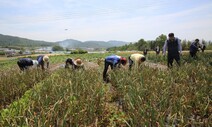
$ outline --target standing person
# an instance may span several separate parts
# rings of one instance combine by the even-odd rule
[[[157,56],[158,54],[159,56],[160,51],[160,47],[158,45],[155,50]]]
[[[107,56],[105,59],[105,65],[103,73],[103,79],[105,82],[109,82],[109,80],[107,78],[107,71],[109,66],[110,66],[112,70],[116,68],[118,66],[119,68],[121,64],[124,65],[126,65],[127,61],[127,59],[123,57],[116,55],[110,55],[112,56]]]
[[[199,43],[199,39],[195,39],[195,41],[191,43],[190,48],[190,56],[194,58],[198,57],[196,55],[196,54],[198,50],[199,45],[198,47]]]
[[[17,63],[21,71],[23,71],[27,69],[29,68],[27,67],[33,66],[37,66],[38,65],[38,61],[37,60],[33,60],[29,58],[22,58],[18,60]]]
[[[146,56],[148,52],[148,49],[146,47],[143,52],[144,55]]]
[[[175,37],[174,38],[174,33],[169,33],[168,37],[169,37],[165,42],[164,46],[163,47],[163,54],[165,57],[167,47],[168,49],[168,62],[167,60],[168,64],[167,62],[168,67],[172,67],[173,61],[174,59],[177,63],[179,67],[180,65],[180,55],[182,51],[182,47],[181,44],[180,39],[179,39]]]
[[[49,57],[46,55],[41,55],[37,57],[38,65],[39,66],[41,66],[42,70],[46,69],[44,67],[46,63],[46,68],[49,68]]]
[[[129,70],[131,70],[133,63],[137,69],[138,68],[142,62],[143,63],[146,59],[145,56],[141,54],[131,54],[129,57]]]

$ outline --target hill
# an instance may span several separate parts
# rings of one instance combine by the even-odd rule
[[[109,42],[102,41],[87,41],[83,42],[76,40],[72,39],[68,39],[66,40],[57,42],[55,42],[59,45],[65,48],[107,48],[117,46],[121,46],[129,43],[126,42],[120,41],[107,41]]]
[[[12,36],[0,34],[0,46],[4,47],[8,46],[7,47],[17,46],[18,47],[40,47],[49,46],[58,45],[63,47],[64,48],[98,48],[107,48],[117,46],[122,46],[129,43],[122,41],[117,41],[113,40],[109,41],[86,41],[84,42],[72,39],[67,39],[63,41],[53,42],[40,41],[36,40],[32,40],[24,38]]]
[[[55,43],[43,41],[33,40],[28,39],[19,37],[12,36],[0,34],[0,46],[18,46],[29,47],[33,46],[34,47],[49,46],[55,45],[53,44]]]

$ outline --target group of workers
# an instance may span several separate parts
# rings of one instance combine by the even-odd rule
[[[174,33],[169,33],[168,37],[169,37],[165,42],[164,46],[163,47],[163,53],[164,57],[166,54],[166,50],[168,51],[167,60],[167,65],[169,68],[173,66],[173,61],[175,60],[178,65],[180,66],[180,57],[182,52],[182,48],[180,40],[174,36]],[[43,71],[44,69],[45,71],[45,64],[47,69],[49,66],[49,57],[46,55],[41,55],[37,57],[37,60],[33,60],[29,58],[21,58],[17,63],[19,67],[22,71],[26,69],[30,66],[34,66],[41,67]],[[118,67],[119,69],[121,65],[125,66],[127,62],[127,59],[124,57],[116,55],[106,56],[104,63],[103,78],[104,81],[108,82],[107,76],[107,72],[109,67],[113,70]],[[137,68],[138,67],[146,60],[147,50],[148,49],[145,49],[144,54],[145,55],[141,54],[135,53],[137,54],[131,54],[128,58],[129,65],[129,69],[130,71],[133,65]],[[65,68],[70,68],[70,65],[73,70],[77,69],[82,68],[84,69],[84,65],[81,59],[75,59],[68,58],[65,62]],[[190,46],[190,56],[192,57],[196,57],[196,54],[199,48],[199,39],[195,39],[195,40]],[[160,53],[160,49],[158,45],[155,50],[157,55]],[[204,52],[205,47],[202,48],[204,48],[203,51]]]

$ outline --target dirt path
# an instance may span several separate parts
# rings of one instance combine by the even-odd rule
[[[144,62],[144,65],[154,69],[158,69],[162,71],[164,71],[168,69],[169,68],[165,65],[155,63],[149,62]]]

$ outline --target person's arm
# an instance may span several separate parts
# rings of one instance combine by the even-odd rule
[[[47,68],[49,68],[49,62],[47,62]]]
[[[181,55],[182,52],[182,47],[180,39],[178,39],[178,50]]]
[[[163,47],[163,55],[167,54],[166,53],[167,45],[167,40],[166,40]]]
[[[119,64],[118,60],[114,60],[113,63],[113,67],[115,68],[117,64]]]

